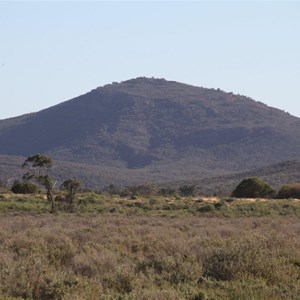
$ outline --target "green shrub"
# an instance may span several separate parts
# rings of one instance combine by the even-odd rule
[[[16,194],[33,194],[38,192],[38,187],[35,185],[31,183],[25,182],[15,181],[11,189],[12,192]]]
[[[270,186],[260,179],[258,178],[248,178],[241,181],[236,188],[232,193],[232,197],[243,198],[270,198],[275,197],[276,193]]]
[[[290,184],[282,186],[278,193],[277,197],[281,199],[295,198],[300,199],[300,184]]]
[[[214,205],[215,209],[219,210],[220,208],[221,210],[221,206],[222,207],[226,204],[222,201],[218,201],[220,202],[215,202]]]
[[[85,206],[89,204],[95,204],[97,200],[97,197],[96,196],[92,194],[90,196],[89,194],[87,195],[82,198],[78,200],[78,204],[80,205],[84,205]]]
[[[215,206],[213,204],[209,203],[207,204],[206,204],[200,207],[198,210],[200,212],[206,213],[207,212],[214,212],[215,210]]]

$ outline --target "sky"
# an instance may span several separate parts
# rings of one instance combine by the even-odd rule
[[[141,76],[162,78],[210,88],[219,88],[226,91],[249,96],[254,99],[284,110],[300,118],[300,2],[278,1],[195,1],[191,2],[183,1],[134,1],[130,2],[122,1],[74,1],[53,1],[52,2],[0,1],[0,119],[7,118],[44,109],[88,92],[97,87],[113,82],[118,82]]]

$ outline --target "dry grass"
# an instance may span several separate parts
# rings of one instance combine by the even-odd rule
[[[0,226],[0,298],[7,299],[195,299],[300,299],[299,271],[300,261],[300,223],[298,218],[274,217],[222,218],[187,215],[153,216],[109,214],[88,214],[58,215],[26,213],[20,214],[1,215]]]

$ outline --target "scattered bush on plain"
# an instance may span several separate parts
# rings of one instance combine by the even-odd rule
[[[36,185],[28,182],[25,182],[15,181],[12,186],[11,189],[12,192],[16,194],[33,194],[37,193],[39,189],[38,188]]]
[[[290,184],[282,186],[278,193],[278,198],[280,199],[284,199],[293,198],[300,199],[300,184]]]
[[[269,185],[260,179],[255,177],[253,178],[248,178],[241,181],[232,193],[232,197],[241,198],[270,198],[275,197],[276,193]]]

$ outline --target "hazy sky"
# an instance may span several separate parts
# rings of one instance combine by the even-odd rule
[[[159,2],[77,2],[0,2],[0,119],[40,110],[85,93],[99,86],[115,81],[121,81],[140,76],[164,78],[206,87],[220,88],[227,91],[246,95],[272,106],[280,108],[300,117],[300,2],[258,2],[223,2]]]

